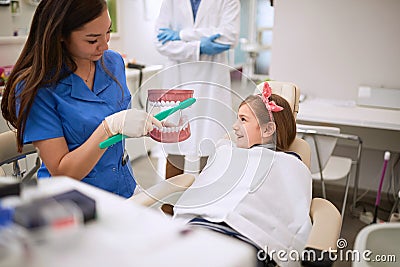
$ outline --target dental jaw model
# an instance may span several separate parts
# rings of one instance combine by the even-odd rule
[[[163,122],[163,127],[160,129],[155,127],[150,133],[150,137],[158,142],[169,143],[174,143],[183,141],[189,138],[191,134],[189,122],[185,110],[180,110],[166,118]],[[159,89],[148,90],[148,95],[147,112],[153,115],[157,114],[168,109],[170,109],[178,105],[185,100],[193,97],[193,90],[173,89],[169,90]]]

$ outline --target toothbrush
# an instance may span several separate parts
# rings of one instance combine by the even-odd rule
[[[176,111],[184,109],[190,106],[196,102],[196,98],[189,98],[179,103],[180,104],[172,108],[162,111],[154,116],[157,120],[161,121],[176,112]],[[107,139],[99,144],[100,149],[104,149],[116,143],[121,141],[126,138],[127,138],[127,136],[122,134],[117,134]]]
[[[377,216],[378,208],[380,203],[381,195],[381,191],[385,174],[388,162],[390,158],[390,152],[386,151],[384,155],[384,163],[381,177],[378,190],[377,193],[375,205],[374,217],[372,223],[376,223],[377,221]]]

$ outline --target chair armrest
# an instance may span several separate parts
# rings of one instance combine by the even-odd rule
[[[310,210],[310,215],[313,224],[306,246],[304,255],[307,255],[302,261],[302,266],[332,266],[334,257],[329,256],[328,252],[334,253],[333,250],[336,250],[337,246],[337,242],[340,235],[342,221],[341,216],[337,208],[328,200],[320,198],[313,198]],[[321,253],[324,253],[322,259],[321,258]]]
[[[359,136],[350,134],[340,133],[318,132],[320,131],[317,130],[311,129],[305,129],[301,128],[301,124],[297,129],[297,133],[308,135],[316,135],[323,136],[332,137],[350,140],[353,141],[360,143],[362,143],[362,139]]]
[[[329,201],[325,199],[319,198],[313,198],[310,211],[310,216],[312,220],[313,225],[306,246],[315,248],[323,250],[336,249],[336,244],[340,234],[341,228],[341,216],[337,208]]]
[[[190,174],[181,174],[162,181],[145,190],[138,193],[129,198],[129,200],[134,202],[140,205],[148,207],[153,205],[163,199],[173,194],[185,191],[194,181],[194,176]]]
[[[25,156],[37,152],[35,148],[32,144],[25,145],[23,146],[23,150],[21,153],[17,151],[16,136],[15,132],[10,130],[11,131],[3,132],[5,133],[0,133],[0,165],[7,164],[17,160],[24,157]]]
[[[310,169],[311,165],[311,150],[309,144],[303,139],[296,137],[290,146],[288,150],[291,151],[293,151],[300,155],[301,158],[304,164]]]

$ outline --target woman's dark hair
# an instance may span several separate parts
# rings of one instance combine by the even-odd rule
[[[28,115],[35,97],[39,88],[53,85],[76,70],[77,66],[61,40],[69,38],[71,32],[78,30],[85,24],[99,17],[107,7],[106,0],[42,0],[35,11],[27,40],[6,84],[1,105],[2,114],[11,126],[17,129],[17,140],[18,150],[21,151],[23,144],[23,135]],[[16,95],[16,87],[19,82],[23,82],[24,89]],[[18,98],[20,104],[19,113],[16,113],[16,98]],[[67,66],[68,72],[66,71],[64,66]],[[103,60],[102,64],[104,68]]]
[[[268,100],[273,101],[279,106],[283,107],[283,110],[278,112],[270,112],[273,116],[274,121],[276,125],[276,146],[277,150],[282,151],[287,151],[289,147],[294,140],[296,136],[296,124],[294,116],[291,108],[288,102],[282,97],[273,93]],[[256,95],[250,95],[241,103],[239,107],[247,103],[252,109],[260,124],[261,125],[265,124],[271,121],[270,117],[269,112],[266,107],[260,96]]]

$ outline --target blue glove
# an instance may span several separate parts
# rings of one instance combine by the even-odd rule
[[[157,35],[158,41],[162,42],[162,44],[164,44],[169,41],[172,41],[181,40],[179,34],[179,32],[168,28],[161,28],[158,30],[162,31]]]
[[[220,37],[220,34],[216,34],[209,37],[205,37],[201,38],[200,45],[200,54],[202,54],[213,55],[218,54],[227,50],[230,49],[230,45],[217,43],[218,42],[214,42],[214,40]]]

